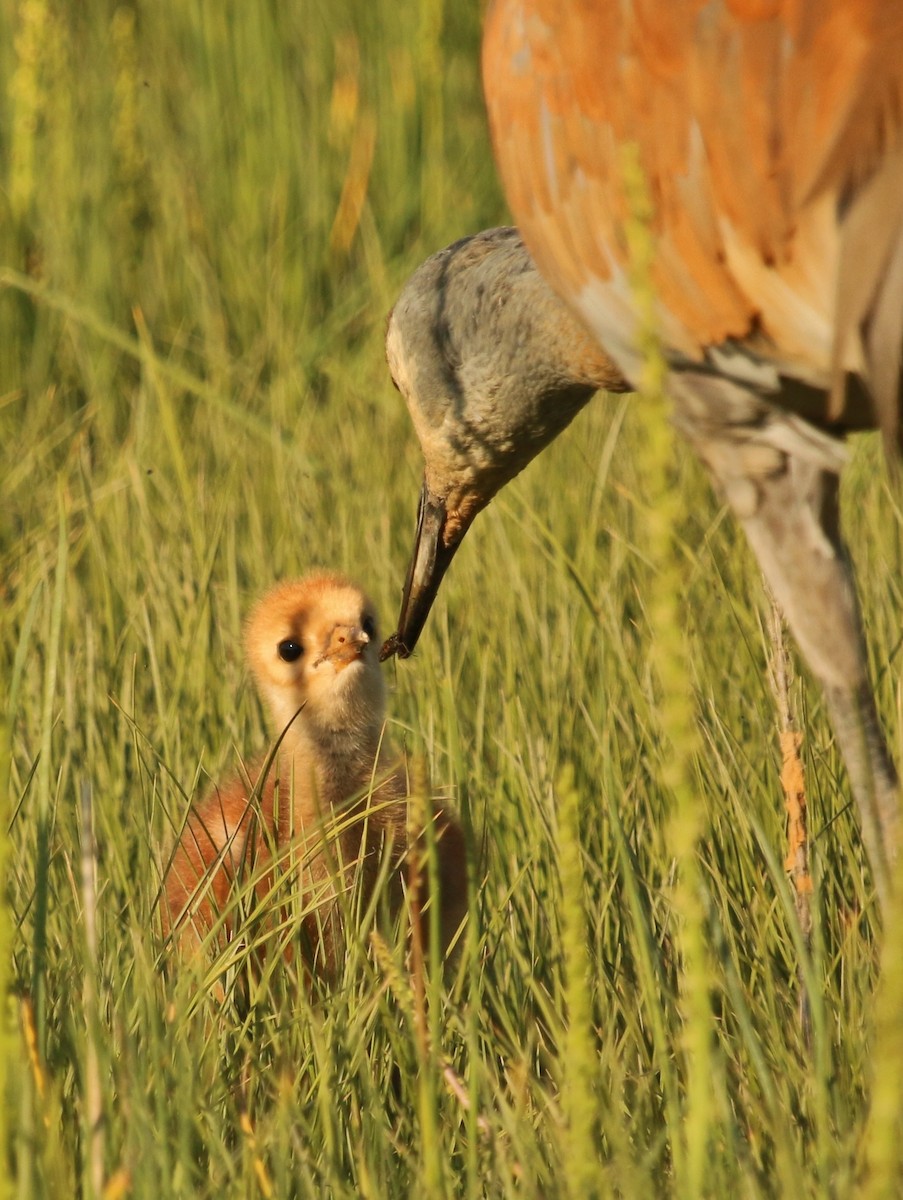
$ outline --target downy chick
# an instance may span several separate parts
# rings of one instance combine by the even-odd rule
[[[388,867],[387,894],[391,913],[401,910],[406,879],[415,886],[416,913],[428,902],[428,872],[412,871],[407,818],[408,781],[404,764],[385,741],[386,690],[377,658],[379,646],[374,608],[360,589],[338,573],[323,572],[273,587],[252,610],[245,629],[246,658],[256,685],[271,714],[278,747],[263,781],[253,791],[241,777],[213,790],[190,814],[172,854],[164,881],[163,933],[173,933],[182,953],[195,953],[221,920],[226,938],[237,934],[235,900],[242,880],[254,879],[253,907],[260,907],[285,872],[308,915],[301,920],[301,950],[314,974],[334,976],[341,952],[340,893],[349,893],[359,871],[362,905],[369,903],[380,873]],[[466,910],[466,865],[463,832],[453,811],[436,806],[432,816],[437,852],[441,948],[445,953]],[[282,898],[276,906],[284,951],[291,958],[294,939]],[[253,783],[267,762],[259,758],[249,772]]]

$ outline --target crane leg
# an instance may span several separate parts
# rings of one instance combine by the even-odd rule
[[[861,830],[882,905],[888,897],[891,865],[896,853],[900,796],[898,778],[882,731],[868,677],[865,645],[851,564],[841,537],[838,498],[840,471],[844,461],[841,443],[738,385],[717,376],[686,374],[672,376],[676,423],[705,461],[718,487],[740,519],[765,576],[812,671],[824,690],[833,726],[848,771],[860,816]]]

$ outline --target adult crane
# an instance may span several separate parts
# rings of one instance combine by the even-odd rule
[[[632,283],[627,234],[637,204],[628,182],[628,161],[636,166],[651,200],[655,321],[667,360],[673,419],[740,520],[761,567],[825,696],[859,809],[862,831],[880,891],[885,892],[897,839],[898,781],[876,713],[851,569],[840,532],[838,494],[847,431],[880,428],[891,461],[901,451],[901,350],[903,346],[903,6],[880,0],[515,0],[495,0],[488,11],[483,44],[483,74],[494,152],[510,205],[538,270],[627,382],[636,385],[642,368],[642,321]],[[548,440],[530,438],[532,379],[506,376],[493,403],[485,389],[486,366],[474,376],[452,363],[460,389],[425,401],[418,391],[423,365],[406,357],[404,330],[390,328],[389,362],[413,412],[428,413],[427,465],[417,538],[397,631],[383,652],[410,653],[450,558],[475,514]],[[459,316],[458,360],[467,355],[467,322]],[[541,408],[559,403],[554,388],[543,393]],[[480,434],[488,412],[494,436]],[[447,327],[436,345],[449,345]]]

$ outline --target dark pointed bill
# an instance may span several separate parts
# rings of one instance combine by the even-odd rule
[[[424,481],[420,497],[415,543],[405,583],[397,630],[384,643],[380,652],[380,662],[394,655],[403,658],[409,657],[414,649],[437,594],[443,577],[460,543],[461,536],[450,547],[445,544],[443,536],[447,515],[445,502],[433,496]]]

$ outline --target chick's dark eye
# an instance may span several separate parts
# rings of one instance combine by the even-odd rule
[[[362,622],[362,630],[371,640],[375,638],[376,634],[376,624],[374,618],[370,615],[366,615]]]
[[[280,642],[277,646],[277,651],[281,659],[286,662],[293,662],[298,660],[303,654],[303,647],[299,642],[293,639],[287,639]]]

